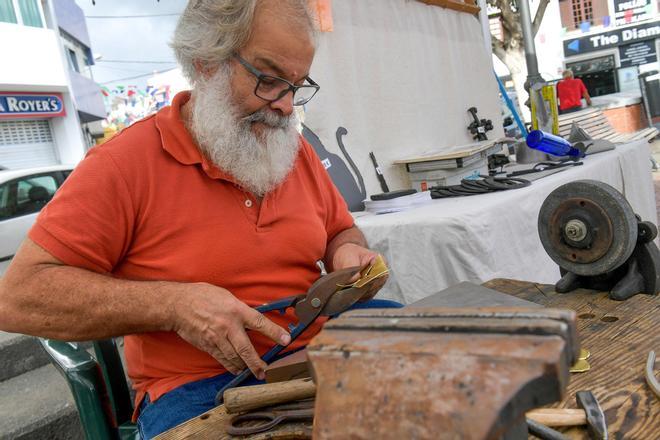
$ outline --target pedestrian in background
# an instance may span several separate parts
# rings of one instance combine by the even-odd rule
[[[582,107],[581,99],[584,98],[589,107],[591,104],[591,99],[587,89],[582,80],[574,78],[573,72],[570,70],[565,70],[563,73],[563,79],[557,83],[556,89],[559,102],[559,113],[562,114],[568,113],[580,110]]]

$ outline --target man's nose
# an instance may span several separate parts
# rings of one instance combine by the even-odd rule
[[[271,109],[280,111],[284,116],[289,116],[293,111],[293,92],[289,91],[286,95],[276,101],[272,102],[270,105]]]

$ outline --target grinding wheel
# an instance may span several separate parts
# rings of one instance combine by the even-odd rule
[[[605,183],[592,180],[579,180],[562,185],[551,193],[544,202],[540,210],[538,223],[539,235],[543,246],[548,254],[558,265],[566,270],[582,276],[592,276],[604,274],[621,266],[632,254],[636,244],[638,231],[637,220],[631,206],[620,192]]]

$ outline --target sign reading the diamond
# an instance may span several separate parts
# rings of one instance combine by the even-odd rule
[[[639,41],[653,39],[660,36],[660,21],[656,21],[618,29],[612,31],[578,38],[565,40],[563,43],[565,56],[568,57],[583,53],[592,52],[615,47]]]

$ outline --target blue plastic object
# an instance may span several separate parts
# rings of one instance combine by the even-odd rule
[[[569,156],[580,157],[585,156],[583,152],[564,139],[558,136],[544,132],[540,130],[534,130],[529,133],[526,140],[528,147],[550,154],[557,156]]]
[[[529,135],[525,126],[517,112],[515,106],[509,96],[502,82],[495,72],[495,77],[497,81],[500,91],[507,105],[513,116],[515,121],[519,128],[523,137],[525,138]]]

